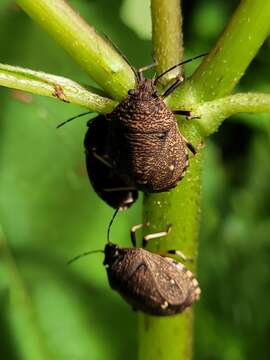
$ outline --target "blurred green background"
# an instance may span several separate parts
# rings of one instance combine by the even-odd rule
[[[0,249],[1,253],[0,272],[0,358],[12,360],[67,359],[85,360],[122,359],[136,359],[136,316],[114,291],[110,290],[102,264],[103,256],[98,254],[87,257],[67,268],[66,261],[80,252],[103,247],[106,240],[106,230],[113,211],[100,200],[91,189],[85,170],[83,144],[87,120],[80,119],[56,131],[56,124],[82,111],[79,107],[54,100],[31,95],[24,97],[10,89],[0,88]],[[250,115],[242,114],[225,121],[220,130],[207,142],[204,166],[203,203],[198,274],[203,293],[201,301],[195,306],[196,319],[194,352],[196,360],[212,360],[269,359],[270,309],[270,167],[269,162],[270,136],[270,120],[267,114]],[[11,0],[0,0],[0,62],[27,67],[69,77],[83,83],[90,83],[89,79],[57,44],[22,12]],[[150,39],[151,27],[148,0],[116,0],[74,0],[70,2],[97,30],[106,34],[114,41],[136,67],[151,63],[152,48]],[[238,3],[234,0],[184,1],[184,38],[187,58],[208,51],[213,45]],[[238,91],[270,91],[270,74],[269,69],[270,41],[267,40],[238,86]],[[130,245],[128,227],[141,221],[141,200],[128,211],[119,215],[112,229],[112,240],[122,245]],[[186,75],[193,71],[196,63],[186,67]]]

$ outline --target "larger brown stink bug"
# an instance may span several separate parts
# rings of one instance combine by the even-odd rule
[[[142,191],[149,192],[160,192],[167,191],[176,186],[179,180],[183,177],[188,164],[188,149],[195,154],[196,152],[194,148],[184,137],[179,131],[176,118],[174,112],[169,109],[164,100],[180,83],[182,79],[178,79],[161,95],[159,95],[156,87],[158,81],[163,75],[177,66],[177,65],[158,76],[152,79],[145,79],[142,72],[147,68],[142,68],[137,72],[134,70],[137,80],[137,88],[129,90],[128,94],[107,117],[110,122],[110,150],[112,166],[117,173],[128,185]],[[188,111],[176,112],[187,115]]]
[[[116,290],[135,310],[139,310],[146,313],[159,316],[173,315],[181,312],[199,299],[201,291],[199,287],[198,282],[193,275],[182,263],[178,262],[171,258],[150,252],[142,248],[122,248],[108,240],[104,250],[98,250],[105,253],[105,257],[103,263],[106,268],[109,283],[112,289]],[[143,243],[144,244],[151,239],[167,235],[167,231],[145,236]],[[136,225],[131,230],[131,236],[132,244],[136,247],[135,231],[143,225]],[[167,254],[174,254],[183,257],[182,253],[175,250],[169,250]],[[72,259],[69,263],[79,258],[93,252],[87,252]]]

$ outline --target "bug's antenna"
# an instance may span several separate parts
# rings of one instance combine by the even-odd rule
[[[126,62],[130,67],[132,70],[135,76],[137,83],[140,81],[138,80],[140,80],[138,71],[132,66],[128,59],[125,55],[120,49],[107,34],[103,33],[103,35],[109,42],[112,46],[118,53],[121,57],[123,57]]]
[[[83,113],[82,113],[75,116],[71,118],[70,118],[67,120],[63,122],[56,126],[58,127],[55,128],[59,128],[61,127],[67,123],[75,119],[91,113],[92,113],[92,111],[88,111]]]
[[[109,224],[107,232],[107,242],[109,243],[110,241],[109,236],[110,238],[110,233],[111,227],[116,216],[120,208],[117,208],[112,217]]]
[[[156,86],[157,81],[166,74],[177,67],[192,61],[201,57],[203,57],[209,54],[207,53],[203,53],[205,54],[202,54],[193,58],[186,60],[178,64],[177,64],[170,68],[165,71],[155,78],[154,83]]]
[[[102,250],[95,250],[91,251],[85,252],[74,257],[67,262],[68,266],[69,265],[75,261],[81,258],[82,257],[86,256],[90,254],[101,252],[104,253],[104,251]]]

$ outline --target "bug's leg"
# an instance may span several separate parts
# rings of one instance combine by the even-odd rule
[[[108,188],[104,188],[103,191],[110,192],[128,191],[133,191],[137,190],[133,187],[128,187],[123,186],[123,187]]]
[[[168,89],[164,90],[166,91],[162,94],[162,98],[164,99],[172,93],[183,81],[184,80],[183,77],[178,78]]]
[[[153,63],[148,65],[140,68],[139,70],[138,68],[138,74],[139,80],[141,80],[145,77],[143,77],[143,72],[152,68],[156,66],[156,62]]]
[[[140,229],[145,225],[141,224],[137,224],[139,225],[135,225],[131,228],[130,232],[131,240],[133,246],[136,247],[136,231]]]
[[[185,110],[175,110],[172,112],[176,115],[182,115],[188,117],[192,116],[191,115],[191,111]]]
[[[202,117],[198,115],[194,115],[191,110],[173,110],[173,113],[176,115],[181,115],[186,116],[186,117],[188,120],[199,119]]]
[[[162,237],[167,236],[171,229],[171,225],[169,225],[167,231],[160,232],[146,235],[143,238],[142,246],[144,249],[148,241],[154,239]]]
[[[96,153],[95,149],[92,149],[93,156],[98,160],[104,164],[106,166],[110,168],[112,168],[112,165],[108,162],[110,161],[108,161],[101,156]]]
[[[192,155],[196,155],[197,151],[195,147],[181,134],[182,138],[184,141],[189,150],[194,154]],[[172,112],[177,115],[183,115],[189,117],[187,118],[191,118],[191,111],[181,110],[176,110]]]
[[[197,151],[195,147],[181,134],[181,136],[185,143],[187,147],[192,153],[194,156],[197,154]]]
[[[186,141],[186,145],[190,151],[191,151],[194,156],[197,154],[197,150],[196,149],[191,143],[187,142]]]
[[[138,72],[143,72],[152,68],[156,66],[156,62],[153,63],[148,65],[147,65],[138,69]]]
[[[192,263],[193,259],[193,258],[187,256],[182,252],[179,250],[167,250],[166,254],[167,252],[167,254],[171,254],[176,256],[180,258],[181,260],[186,261],[191,261]]]

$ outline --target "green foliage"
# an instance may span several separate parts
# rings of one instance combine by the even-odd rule
[[[1,306],[0,325],[1,338],[0,353],[8,359],[113,359],[136,358],[136,317],[116,293],[109,289],[101,255],[92,255],[67,268],[66,260],[85,250],[102,248],[105,242],[107,225],[112,213],[91,190],[84,167],[83,141],[86,120],[78,120],[58,130],[54,129],[58,123],[80,112],[81,108],[32,95],[30,103],[19,102],[14,91],[0,88],[1,141],[0,214],[1,231],[0,236],[0,302]],[[203,293],[201,302],[196,306],[195,339],[195,360],[221,359],[230,360],[268,359],[269,306],[270,218],[269,214],[270,192],[269,142],[270,126],[269,117],[261,115],[241,115],[228,120],[207,143],[204,168],[203,204],[198,273]],[[27,67],[69,77],[82,83],[90,83],[87,78],[56,43],[22,12],[15,8],[12,0],[0,3],[0,62]],[[140,38],[121,19],[120,10],[121,2],[103,0],[96,2],[77,0],[71,2],[93,26],[111,37],[136,67],[151,63],[151,43]],[[218,34],[235,5],[234,1],[220,2],[195,2],[184,13],[186,57],[204,52],[214,43]],[[238,89],[269,92],[269,63],[270,45],[269,40],[263,47],[240,84]],[[120,215],[113,228],[112,239],[123,245],[129,245],[128,226],[140,221],[140,202],[127,212]]]
[[[69,267],[65,264],[69,258],[85,250],[103,248],[106,238],[106,230],[113,211],[101,202],[91,189],[85,169],[83,143],[87,118],[78,120],[58,130],[56,124],[82,111],[80,107],[32,95],[30,104],[19,102],[13,90],[0,88],[1,136],[0,219],[3,232],[0,236],[1,262],[0,268],[1,336],[0,352],[4,359],[61,359],[74,358],[81,359],[124,358],[129,351],[136,356],[135,338],[136,328],[135,316],[117,294],[108,288],[102,254],[93,255]],[[1,13],[0,36],[1,62],[13,64],[64,75],[88,84],[88,79],[59,47],[22,11],[7,7]],[[130,245],[128,228],[139,220],[140,202],[128,212],[120,215],[112,230],[112,239],[123,245]],[[97,15],[96,24],[100,21]]]

